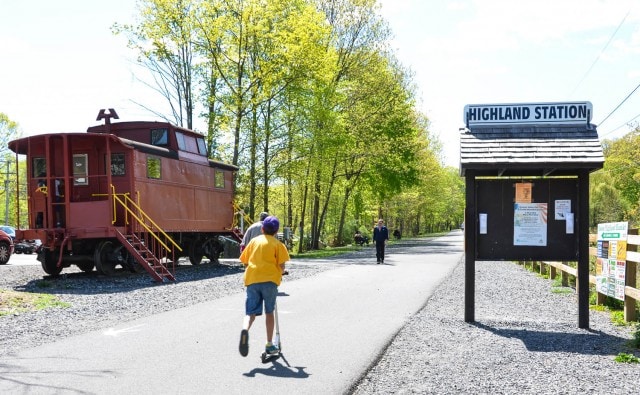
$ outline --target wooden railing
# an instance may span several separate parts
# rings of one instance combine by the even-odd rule
[[[639,230],[630,230],[627,240],[626,271],[625,282],[624,315],[625,321],[629,322],[636,321],[637,317],[636,308],[636,302],[640,302],[640,289],[637,288],[637,266],[640,261],[640,252],[638,252],[640,245],[640,235],[630,233],[637,233]],[[549,274],[551,279],[555,279],[560,271],[562,286],[568,286],[569,280],[569,275],[575,277],[577,282],[577,269],[564,262],[541,261],[537,262],[541,275],[546,275],[547,267],[549,268]],[[591,233],[589,237],[590,242],[589,255],[595,259],[597,256],[597,247],[593,246],[597,240],[597,235]],[[607,295],[597,293],[597,304],[603,304]],[[596,284],[596,276],[590,273],[588,281],[592,284]]]

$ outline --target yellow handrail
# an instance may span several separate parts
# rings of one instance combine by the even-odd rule
[[[119,194],[124,197],[124,202],[115,192],[115,187],[111,185],[113,191],[114,203],[114,208],[116,200],[125,210],[128,213],[140,223],[166,250],[170,249],[156,234],[147,224],[147,221],[163,235],[166,239],[170,241],[172,245],[180,251],[183,249],[165,232],[144,212],[140,206],[136,203],[126,194]],[[137,209],[142,216],[142,219],[128,207],[127,202]]]
[[[117,215],[116,208],[117,208],[116,204],[116,200],[114,198],[113,203],[113,212],[112,225],[116,223],[117,221]],[[95,193],[90,196],[94,197],[98,197],[109,196],[109,194],[108,194]],[[128,225],[129,223],[128,219],[125,215],[125,224]],[[115,189],[112,195],[116,196]],[[128,193],[120,194],[121,195],[127,195],[130,193],[126,192]],[[114,189],[114,185],[111,185],[112,189]]]
[[[232,228],[237,227],[237,225],[236,214],[241,213],[242,216],[247,224],[251,224],[255,222],[253,219],[251,219],[237,203],[233,202],[234,214],[232,224]]]

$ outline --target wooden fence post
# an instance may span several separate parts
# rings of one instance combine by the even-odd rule
[[[564,287],[568,287],[569,285],[569,274],[563,270],[561,272],[561,285]],[[565,261],[561,262],[566,265],[568,263]]]
[[[624,304],[624,321],[629,322],[636,321],[637,316],[636,311],[636,300],[628,295],[625,295]],[[636,278],[636,274],[637,266],[636,262],[626,261],[625,286],[629,286],[635,288],[637,287]],[[627,251],[632,251],[637,252],[639,246],[635,245],[631,245],[627,244]],[[631,235],[638,235],[638,229],[629,229],[628,234]]]
[[[596,291],[596,305],[604,305],[606,301],[606,295],[603,294]]]
[[[629,295],[625,295],[624,306],[624,318],[626,322],[631,322],[636,321],[637,317],[636,308],[636,300]],[[636,274],[637,266],[636,262],[626,261],[626,285],[632,287],[636,288]]]

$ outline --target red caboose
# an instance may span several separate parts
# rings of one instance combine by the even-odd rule
[[[105,118],[106,124],[87,128],[87,133],[65,133],[37,135],[10,141],[9,148],[17,154],[26,155],[29,220],[29,228],[17,231],[17,239],[41,239],[43,244],[37,256],[45,272],[54,276],[73,264],[88,272],[94,268],[104,274],[112,274],[117,265],[136,271],[147,270],[157,281],[174,280],[171,267],[182,256],[188,256],[192,264],[199,264],[204,257],[216,262],[223,248],[220,236],[233,236],[233,176],[238,167],[208,159],[204,139],[201,134],[163,122],[110,122],[110,117],[117,118],[114,110],[107,114],[101,110],[97,120]]]

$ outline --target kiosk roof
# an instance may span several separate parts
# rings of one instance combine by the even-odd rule
[[[581,169],[597,170],[603,167],[604,157],[601,145],[594,124],[576,126],[524,125],[474,127],[460,131],[460,172],[463,177],[466,170],[474,170],[476,175],[495,176],[531,176],[574,175],[576,170]]]

